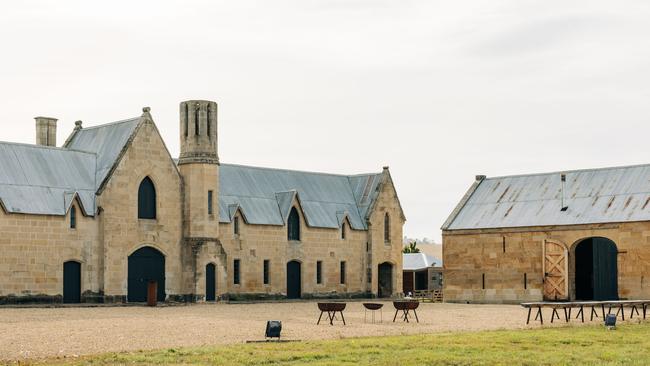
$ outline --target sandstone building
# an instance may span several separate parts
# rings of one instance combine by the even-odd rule
[[[650,298],[650,165],[633,166],[490,178],[479,175],[443,226],[443,258],[445,270],[444,292],[446,301],[459,302],[513,302],[551,300],[597,300]]]
[[[157,282],[158,300],[211,301],[219,297],[262,298],[340,296],[390,296],[401,289],[402,229],[405,219],[388,168],[379,173],[350,176],[220,164],[217,152],[217,103],[197,100],[180,103],[180,130],[181,152],[178,160],[171,157],[147,107],[139,117],[86,128],[79,122],[62,147],[56,147],[56,119],[36,117],[36,145],[0,142],[0,303],[49,302],[143,302],[150,281]]]

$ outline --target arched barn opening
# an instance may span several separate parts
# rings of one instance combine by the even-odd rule
[[[81,263],[74,261],[66,261],[63,266],[63,303],[81,303]]]
[[[292,299],[296,299],[301,297],[301,266],[300,262],[296,261],[291,261],[287,263],[287,298]]]
[[[157,282],[157,301],[165,301],[165,258],[163,254],[155,248],[149,247],[142,247],[128,257],[128,294],[127,298],[128,302],[147,302],[147,294],[148,284],[151,280]]]
[[[378,297],[383,298],[392,296],[393,291],[392,284],[393,270],[393,266],[390,262],[385,262],[380,264],[378,268]]]
[[[575,281],[576,299],[581,300],[595,300],[599,301],[608,300],[618,300],[617,248],[615,243],[609,239],[598,237],[594,237],[583,240],[576,245],[575,252]]]
[[[214,263],[210,263],[206,265],[206,272],[205,270],[206,276],[206,301],[215,301],[216,297],[216,269]]]

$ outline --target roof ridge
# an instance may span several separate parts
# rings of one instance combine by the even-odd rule
[[[382,173],[365,173],[352,175],[336,173],[329,173],[325,172],[311,171],[292,169],[280,168],[266,167],[256,166],[237,164],[221,163],[221,166],[227,166],[247,168],[253,169],[266,170],[279,171],[300,173],[304,173],[311,174],[332,176],[341,177],[351,177],[369,175],[376,175]]]
[[[557,171],[526,174],[502,175],[503,176],[488,177],[484,180],[491,180],[507,178],[527,177],[547,175],[561,174],[583,172],[600,171],[607,170],[624,169],[642,167],[650,167],[650,162],[645,164],[640,164],[617,166],[613,166],[597,168],[578,169],[570,170],[565,170]]]
[[[132,122],[140,119],[141,117],[142,116],[139,116],[122,120],[92,126],[88,127],[84,127],[79,131],[101,128],[110,126],[123,123]]]
[[[52,150],[66,152],[75,152],[87,154],[96,156],[96,153],[85,151],[83,150],[71,149],[63,147],[49,146],[34,144],[16,142],[4,141],[0,141],[0,144],[20,146],[32,148],[46,150]]]

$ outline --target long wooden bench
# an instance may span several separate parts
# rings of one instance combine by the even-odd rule
[[[598,319],[600,311],[603,320],[606,317],[605,308],[608,308],[607,314],[611,314],[613,308],[616,310],[616,317],[621,316],[625,321],[625,307],[631,308],[629,318],[632,319],[634,315],[641,316],[639,310],[641,308],[643,319],[646,319],[647,310],[650,305],[650,300],[613,300],[611,301],[584,301],[562,302],[533,302],[521,303],[521,306],[528,309],[528,314],[526,324],[529,324],[532,311],[535,307],[537,309],[535,320],[539,320],[543,326],[543,317],[542,308],[548,308],[552,309],[551,324],[556,318],[560,320],[558,309],[562,309],[564,314],[565,321],[568,322],[572,317],[571,313],[573,309],[577,309],[576,319],[580,318],[584,323],[584,314],[585,308],[590,309],[590,320],[594,321],[594,316]]]

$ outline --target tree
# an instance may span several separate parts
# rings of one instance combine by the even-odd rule
[[[420,253],[420,249],[416,247],[418,246],[417,245],[416,241],[412,241],[412,242],[406,245],[403,249],[403,253]]]

